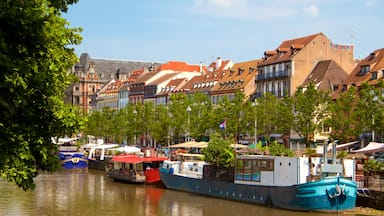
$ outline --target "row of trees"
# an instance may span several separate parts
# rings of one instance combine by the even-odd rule
[[[156,106],[152,103],[129,105],[125,108],[120,110],[113,110],[106,108],[101,111],[95,111],[88,117],[86,133],[106,138],[112,142],[122,143],[125,139],[128,143],[137,143],[139,138],[145,146],[152,144],[160,144],[164,145],[181,141],[190,137],[199,140],[216,132],[221,133],[222,137],[232,136],[235,143],[245,136],[252,137],[256,134],[268,138],[274,133],[289,135],[291,131],[296,131],[306,145],[311,145],[316,131],[322,131],[323,127],[331,128],[330,137],[345,142],[356,140],[358,135],[368,131],[372,131],[381,136],[383,135],[383,84],[379,83],[376,87],[365,84],[359,90],[353,86],[339,96],[336,100],[332,100],[328,93],[316,90],[315,86],[311,85],[297,90],[295,96],[279,99],[271,94],[267,94],[253,102],[247,100],[242,92],[237,92],[231,100],[225,97],[217,104],[213,105],[206,94],[198,93],[192,95],[178,94],[172,95],[169,104]],[[219,129],[219,123],[225,120],[227,126],[223,129]]]

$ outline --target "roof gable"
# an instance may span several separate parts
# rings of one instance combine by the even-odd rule
[[[313,83],[317,88],[318,90],[327,91],[333,91],[337,90],[338,86],[340,86],[346,78],[348,76],[346,71],[339,65],[334,61],[332,60],[325,60],[323,61],[319,61],[311,72],[303,83],[303,86],[309,85],[309,83]]]

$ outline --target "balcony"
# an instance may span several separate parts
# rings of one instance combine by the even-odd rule
[[[269,73],[258,74],[257,77],[257,81],[267,80],[281,78],[285,78],[289,76],[289,71],[287,70],[283,70],[281,71],[277,71]]]

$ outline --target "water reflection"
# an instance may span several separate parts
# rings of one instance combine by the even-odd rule
[[[36,190],[25,192],[19,188],[0,179],[0,215],[52,216],[61,215],[81,216],[85,215],[104,216],[117,216],[121,215],[128,216],[132,215],[137,216],[155,216],[153,215],[186,216],[190,215],[197,216],[231,215],[286,216],[310,216],[323,215],[325,214],[286,211],[225,200],[200,196],[188,193],[166,190],[160,186],[155,186],[127,184],[119,182],[114,182],[105,176],[104,172],[91,170],[85,171],[77,171],[63,170],[53,174],[45,173],[39,175],[36,179]]]

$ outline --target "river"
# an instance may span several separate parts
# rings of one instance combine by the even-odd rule
[[[288,211],[253,205],[231,201],[207,197],[198,196],[193,194],[165,189],[161,186],[130,184],[115,182],[107,177],[103,171],[91,170],[76,171],[74,170],[61,170],[54,173],[42,173],[35,179],[36,187],[33,191],[29,191],[25,192],[16,186],[0,179],[0,215],[9,216],[58,216],[62,215],[69,216],[117,216],[121,215],[128,216],[214,216],[229,216],[240,215],[249,216],[253,215],[262,216],[310,216],[325,215],[320,213],[313,213]],[[367,215],[359,211],[358,213],[354,212],[348,212],[347,215]],[[332,213],[326,215],[341,215]]]

